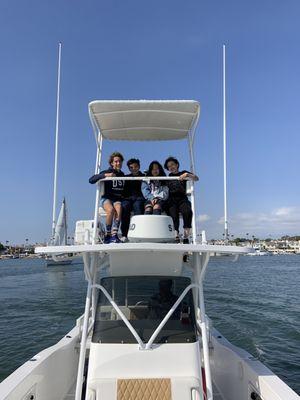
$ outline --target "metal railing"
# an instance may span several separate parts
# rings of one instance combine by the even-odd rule
[[[96,306],[92,301],[92,294],[96,289],[101,290],[117,313],[138,342],[140,350],[150,350],[157,336],[169,319],[185,296],[190,289],[195,288],[199,289],[194,294],[194,300],[197,311],[197,324],[200,328],[202,337],[202,344],[206,384],[207,390],[207,400],[213,400],[212,383],[210,369],[208,340],[207,329],[207,323],[205,315],[205,310],[202,281],[203,282],[210,255],[207,253],[201,255],[197,252],[194,256],[195,267],[194,272],[194,278],[197,283],[193,283],[186,287],[153,333],[147,343],[144,343],[136,331],[123,313],[103,286],[95,283],[97,258],[96,253],[84,253],[84,262],[86,277],[88,284],[85,311],[82,329],[80,353],[77,378],[76,391],[76,400],[81,400],[81,392],[83,380],[83,373],[85,358],[87,337],[95,318],[95,311],[92,316],[93,320],[90,320],[91,301],[92,303],[92,308]]]
[[[185,181],[190,182],[189,195],[191,198],[191,205],[193,214],[192,225],[192,231],[193,243],[196,244],[197,233],[196,220],[195,200],[194,191],[194,180],[189,178],[180,179],[180,177],[168,176],[159,176],[155,177],[151,176],[147,176],[131,177],[122,176],[120,177],[107,177],[100,179],[97,183],[97,187],[95,204],[94,219],[93,240],[93,244],[96,244],[97,240],[97,229],[99,218],[99,205],[100,199],[104,192],[104,183],[108,181],[143,181],[147,182],[154,181]]]
[[[182,301],[190,289],[194,288],[198,288],[200,291],[200,285],[196,284],[191,284],[185,288],[177,300],[170,309],[156,329],[150,338],[147,343],[144,343],[132,325],[128,320],[124,314],[103,286],[98,284],[95,284],[90,287],[100,289],[122,320],[128,328],[137,341],[140,350],[150,350],[152,347],[154,341],[162,329],[176,309]]]

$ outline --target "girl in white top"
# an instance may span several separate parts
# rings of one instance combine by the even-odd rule
[[[163,208],[164,204],[168,198],[169,193],[169,189],[167,185],[163,181],[157,180],[152,180],[148,182],[143,182],[141,188],[143,195],[146,199],[145,208],[145,214],[149,214],[160,215]],[[158,161],[152,161],[149,166],[148,171],[146,175],[156,177],[162,176],[166,176],[162,166]]]

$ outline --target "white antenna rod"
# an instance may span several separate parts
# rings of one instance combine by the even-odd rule
[[[226,242],[229,238],[228,231],[227,208],[227,174],[226,153],[226,81],[225,83],[226,75],[225,64],[226,52],[225,45],[223,45],[223,161],[224,183],[224,235]]]
[[[57,174],[58,152],[58,136],[59,114],[60,86],[60,77],[61,53],[61,49],[62,45],[59,41],[58,62],[58,69],[57,88],[57,92],[56,113],[56,124],[55,145],[55,154],[54,175],[54,181],[53,202],[52,227],[52,242],[53,240],[55,235],[56,215],[56,206],[57,184]]]

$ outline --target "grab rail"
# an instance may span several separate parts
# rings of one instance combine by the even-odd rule
[[[140,176],[136,177],[120,176],[116,176],[114,177],[106,177],[98,180],[97,182],[110,181],[120,180],[129,181],[135,181],[133,180],[141,181],[160,180],[170,181],[171,180],[177,180],[194,181],[194,180],[190,178],[186,178],[180,179],[180,177],[178,176],[155,176],[157,177],[151,176]]]
[[[146,350],[150,349],[154,341],[161,330],[174,312],[189,290],[195,287],[199,288],[200,290],[200,285],[196,284],[189,284],[191,285],[187,286],[177,300],[163,319],[159,325],[150,338],[145,347]]]
[[[165,316],[152,335],[147,343],[144,343],[136,331],[123,313],[103,286],[98,284],[95,284],[90,287],[92,288],[96,288],[101,290],[110,303],[126,325],[137,341],[139,345],[140,350],[150,350],[155,339],[171,316],[174,312],[185,296],[190,289],[197,287],[200,291],[200,285],[196,284],[191,284],[187,286],[173,305]]]
[[[193,283],[186,287],[153,333],[147,343],[143,342],[136,331],[103,286],[97,284],[93,282],[96,271],[95,269],[97,260],[96,253],[91,253],[91,257],[87,254],[84,255],[84,263],[86,275],[88,282],[87,296],[82,331],[80,351],[76,387],[75,400],[81,400],[83,377],[83,371],[85,359],[86,344],[89,327],[90,302],[92,292],[96,289],[100,289],[138,342],[140,350],[149,350],[157,336],[185,296],[188,291],[194,287],[198,288],[199,292],[196,296],[195,302],[200,310],[200,314],[197,319],[199,324],[202,335],[202,342],[204,365],[205,377],[207,392],[207,400],[212,400],[213,396],[209,357],[209,350],[207,334],[207,324],[205,314],[205,310],[202,284],[206,270],[210,255],[208,252],[201,255],[198,253],[195,254],[195,265],[194,278],[199,284]],[[93,317],[95,320],[95,313]]]
[[[116,311],[123,321],[135,338],[140,346],[140,348],[144,348],[144,344],[142,340],[136,331],[130,323],[126,317],[117,305],[113,300],[112,298],[103,286],[98,284],[95,284],[90,287],[100,289],[113,307]]]
[[[96,182],[97,186],[95,205],[94,216],[93,240],[93,244],[96,244],[97,236],[97,230],[99,215],[98,211],[99,207],[100,198],[104,192],[104,183],[107,181],[144,181],[148,182],[154,180],[170,181],[171,180],[181,180],[180,177],[175,177],[171,176],[171,177],[164,176],[152,177],[144,176],[134,177],[122,176],[120,177],[107,177],[100,179]],[[193,199],[194,193],[194,180],[189,178],[184,178],[183,180],[191,182],[189,190],[189,194]],[[193,242],[196,243],[196,233],[193,232]],[[193,213],[195,216],[195,211],[193,207],[193,201],[192,206]]]

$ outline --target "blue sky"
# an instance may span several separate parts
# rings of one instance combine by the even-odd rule
[[[94,206],[94,188],[87,180],[94,170],[95,143],[87,112],[88,101],[99,99],[195,99],[201,103],[201,114],[195,149],[199,180],[197,192],[198,220],[209,238],[222,236],[223,194],[222,149],[222,43],[226,44],[227,60],[228,198],[229,228],[233,235],[275,236],[300,232],[299,137],[300,128],[299,25],[300,3],[296,1],[191,1],[164,0],[147,2],[142,0],[112,1],[28,1],[2,0],[0,7],[1,72],[0,77],[0,169],[1,173],[0,242],[24,243],[26,237],[33,244],[49,237],[51,229],[58,41],[63,43],[62,63],[58,198],[67,197],[71,230],[76,220],[92,218]],[[188,168],[187,152],[181,142],[150,145],[108,142],[104,154],[105,159],[112,150],[121,150],[126,157],[139,156],[145,168],[152,159],[164,160],[167,155],[175,155],[182,161],[182,168]]]

